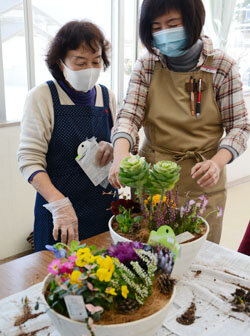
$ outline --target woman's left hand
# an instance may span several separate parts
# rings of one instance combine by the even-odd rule
[[[103,141],[100,141],[98,145],[99,148],[98,149],[96,156],[96,164],[100,166],[106,166],[109,162],[113,160],[113,148],[111,144],[107,142]]]
[[[207,161],[197,163],[191,170],[191,174],[192,178],[196,178],[202,175],[202,177],[196,182],[203,188],[207,188],[212,187],[217,184],[220,174],[220,169],[217,163],[212,160],[205,160]]]

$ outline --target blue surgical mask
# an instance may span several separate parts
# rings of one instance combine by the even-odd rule
[[[161,51],[161,53],[169,57],[176,57],[184,55],[187,51],[182,49],[186,47],[187,41],[187,36],[184,27],[177,27],[179,28],[174,28],[166,29],[153,33],[153,42],[155,47]]]

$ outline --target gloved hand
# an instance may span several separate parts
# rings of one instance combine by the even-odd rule
[[[56,241],[58,238],[58,231],[61,230],[61,242],[69,244],[72,240],[78,241],[79,237],[78,236],[78,219],[76,215],[75,211],[68,197],[49,203],[43,205],[47,210],[51,212],[53,219],[53,226],[54,224],[53,236]]]

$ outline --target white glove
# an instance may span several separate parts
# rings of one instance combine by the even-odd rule
[[[53,219],[53,226],[54,224],[53,236],[56,241],[58,238],[58,231],[61,230],[61,241],[68,244],[73,240],[78,241],[78,219],[76,215],[75,211],[68,197],[49,203],[43,205],[47,210],[51,212]]]

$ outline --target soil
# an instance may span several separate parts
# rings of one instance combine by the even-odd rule
[[[250,316],[250,290],[246,291],[244,289],[240,288],[236,288],[235,292],[231,294],[233,296],[233,300],[231,301],[232,307],[232,311],[239,312],[243,312]]]
[[[34,314],[31,313],[31,308],[28,301],[24,303],[22,309],[23,311],[21,315],[16,317],[15,320],[14,326],[19,326],[23,324],[28,321],[28,320],[33,319],[37,317],[42,314],[44,314],[44,312],[42,312]]]
[[[42,328],[31,332],[18,334],[18,336],[34,336],[39,332],[43,330],[45,330],[49,328],[50,327],[44,327]],[[48,336],[51,334],[49,333],[47,336]]]
[[[189,325],[193,324],[196,318],[195,316],[196,306],[194,302],[192,302],[188,309],[179,317],[176,318],[176,321],[181,324],[185,325]]]
[[[95,324],[102,325],[117,324],[131,322],[136,321],[149,316],[155,313],[164,307],[168,302],[172,296],[172,292],[169,294],[162,294],[158,288],[156,278],[155,279],[153,289],[151,296],[147,299],[146,303],[137,310],[130,313],[120,314],[114,311],[106,311],[101,315],[101,319],[99,322],[95,322]]]
[[[201,270],[197,270],[194,276],[196,278],[200,275],[202,271]]]
[[[146,244],[148,241],[150,233],[150,231],[147,226],[147,225],[143,220],[140,224],[139,228],[132,229],[132,232],[127,233],[123,233],[123,232],[119,230],[119,224],[114,220],[113,219],[112,226],[113,230],[116,232],[121,236],[127,239],[134,241],[139,241]],[[205,234],[206,232],[206,226],[204,223],[200,225],[201,233],[199,234],[195,233],[191,233],[195,236],[192,238],[184,242],[180,243],[181,244],[188,243],[193,241],[199,238]],[[133,214],[137,216],[142,214]]]

